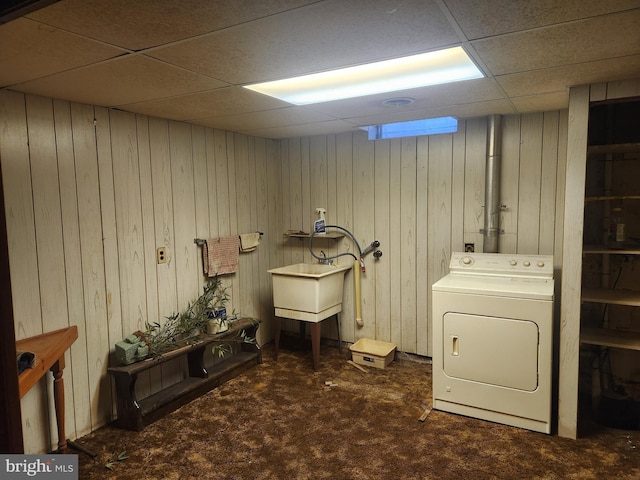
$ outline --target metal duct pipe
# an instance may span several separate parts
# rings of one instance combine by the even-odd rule
[[[490,115],[488,119],[487,157],[485,177],[485,200],[483,238],[483,251],[489,253],[498,253],[498,236],[500,232],[500,184],[501,150],[502,136],[501,119],[501,115]]]

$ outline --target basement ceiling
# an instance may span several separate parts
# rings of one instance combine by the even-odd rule
[[[640,77],[640,0],[287,0],[60,0],[0,25],[0,88],[128,111],[267,138],[284,138],[346,132],[368,125],[450,115],[462,118],[563,109],[568,107],[568,86]],[[302,106],[296,106],[244,89],[243,85],[415,54],[462,44],[487,78]],[[411,97],[416,101],[404,107],[384,107],[381,102],[391,97]]]

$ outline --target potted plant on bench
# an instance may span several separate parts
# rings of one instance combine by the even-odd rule
[[[192,340],[207,332],[216,333],[228,330],[226,314],[216,316],[217,311],[226,311],[226,304],[229,300],[228,287],[224,286],[220,277],[216,276],[209,280],[203,288],[203,293],[194,301],[189,303],[184,311],[174,313],[166,318],[166,322],[162,324],[155,322],[145,324],[144,340],[149,347],[151,355],[159,355],[182,344],[188,344]],[[209,326],[211,322],[219,326],[216,332],[211,332]],[[220,325],[224,322],[224,330]]]

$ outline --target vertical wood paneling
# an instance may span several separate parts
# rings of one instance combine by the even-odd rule
[[[383,254],[388,257],[388,261],[390,265],[390,313],[391,341],[397,345],[402,345],[402,305],[403,301],[401,283],[401,245],[404,235],[401,226],[401,170],[400,166],[402,155],[402,139],[395,139],[390,141],[389,203],[389,244],[383,248]]]
[[[451,254],[452,205],[453,137],[449,135],[442,135],[429,139],[428,203],[429,207],[427,213],[429,246],[427,258],[428,262],[423,268],[418,262],[419,269],[424,268],[428,275],[426,282],[418,282],[419,289],[416,293],[417,297],[430,300],[424,307],[428,311],[431,307],[431,285],[440,278],[448,266]],[[427,312],[422,312],[418,308],[418,354],[431,355],[431,323],[426,321]]]
[[[376,217],[371,200],[375,185],[374,176],[374,143],[369,141],[364,131],[353,134],[353,153],[354,157],[353,164],[353,185],[352,189],[353,201],[353,227],[351,231],[355,237],[361,249],[365,249],[374,239]],[[368,255],[364,260],[366,272],[361,273],[361,314],[364,325],[356,331],[355,336],[356,340],[360,338],[375,338],[376,330],[375,290],[376,276],[376,266],[372,255]]]
[[[60,194],[61,217],[64,251],[64,268],[67,297],[66,302],[68,310],[68,324],[77,326],[79,339],[70,347],[70,358],[87,359],[87,346],[85,340],[87,332],[84,310],[84,298],[82,274],[80,236],[78,218],[78,206],[71,121],[70,106],[68,102],[54,101],[54,118],[56,134],[56,151],[58,167]],[[91,424],[88,374],[89,364],[81,360],[74,363],[66,361],[65,377],[73,381],[65,380],[65,400],[66,408],[75,414],[65,416],[65,431],[69,436],[83,435],[91,431]],[[71,387],[71,393],[66,393]]]
[[[237,189],[236,200],[238,211],[237,229],[238,233],[248,233],[251,229],[251,202],[250,195],[251,191],[249,151],[248,138],[244,135],[236,134],[234,137],[234,149],[236,157],[236,184],[241,187]],[[252,275],[237,276],[238,290],[238,295],[236,295],[236,305],[242,305],[243,309],[253,310],[252,281]],[[239,255],[239,267],[244,271],[251,271],[252,267],[251,263],[251,259],[249,255]]]
[[[391,322],[392,318],[391,311],[391,264],[389,255],[390,237],[390,230],[389,225],[391,220],[390,201],[390,142],[385,140],[375,142],[374,160],[375,164],[375,176],[373,212],[375,220],[375,239],[379,241],[381,245],[380,249],[387,252],[375,263],[376,275],[375,289],[376,333],[375,338],[384,341],[391,341]]]
[[[118,249],[119,278],[120,284],[115,286],[121,291],[121,331],[109,339],[113,343],[135,331],[142,329],[147,318],[146,304],[143,225],[142,220],[143,214],[141,200],[137,139],[136,119],[135,115],[113,110],[110,117],[111,123],[111,144],[114,198],[116,218],[115,233],[117,239]],[[114,262],[114,258],[107,258],[107,264]]]
[[[268,211],[268,216],[264,218],[265,222],[265,237],[260,248],[261,254],[267,256],[268,268],[284,265],[281,245],[283,241],[282,231],[285,224],[282,219],[282,214],[279,204],[280,195],[283,190],[281,186],[282,170],[282,163],[275,160],[282,157],[281,150],[282,145],[276,146],[270,141],[267,145],[265,164],[266,164],[266,175]],[[262,339],[273,339],[270,319],[274,316],[270,273],[266,274],[265,279],[267,288],[264,307],[269,314],[262,318],[266,323],[260,327]],[[265,275],[264,270],[261,275]]]
[[[103,407],[111,404],[109,382],[106,376],[110,349],[108,337],[107,294],[105,279],[101,203],[95,128],[94,123],[94,111],[92,107],[72,104],[71,113],[75,156],[78,199],[78,213],[80,229],[81,253],[85,307],[85,316],[91,323],[87,331],[87,362],[89,366],[89,379],[92,429],[102,425],[111,418],[111,413]]]
[[[331,135],[326,138],[326,168],[327,184],[326,193],[327,197],[326,202],[322,205],[326,205],[327,212],[334,212],[334,220],[336,219],[337,209],[337,169],[336,146],[336,135]],[[340,242],[331,242],[329,249],[332,255],[335,255],[342,251],[340,248]],[[346,258],[345,257],[338,260],[345,262],[349,260]]]
[[[45,332],[68,326],[68,315],[66,303],[58,301],[66,296],[64,270],[60,205],[60,198],[57,161],[55,147],[55,132],[53,120],[53,101],[42,97],[26,96],[27,127],[29,132],[29,154],[31,163],[34,216],[36,235],[36,245],[38,256],[38,281],[40,285],[41,305],[43,312],[41,330]],[[47,390],[47,395],[40,397],[40,401],[46,401],[43,410],[47,409],[50,444],[54,444],[58,441],[52,388]],[[70,385],[65,385],[65,393],[70,394]]]
[[[538,254],[553,254],[555,246],[555,218],[558,182],[557,181],[558,150],[559,142],[559,112],[547,112],[543,114],[542,151],[542,161],[540,189],[541,193],[540,200],[540,220],[539,243]]]
[[[142,219],[142,228],[145,278],[144,282],[146,306],[146,318],[142,318],[141,329],[144,329],[145,324],[160,320],[161,316],[158,307],[159,300],[158,295],[158,278],[156,266],[156,235],[155,230],[152,173],[148,116],[136,115],[137,142],[140,183],[140,190],[141,206],[143,214]],[[161,383],[160,369],[152,369],[140,375],[136,383],[137,391],[141,398],[150,394],[152,385]]]
[[[204,236],[198,238],[213,238],[219,236],[219,232],[218,219],[220,207],[217,197],[218,191],[217,187],[218,167],[218,159],[224,155],[224,151],[222,150],[222,146],[216,139],[215,131],[211,129],[207,129],[205,134],[206,138],[206,162],[208,213],[209,228]]]
[[[567,158],[564,213],[565,222],[569,218],[572,226],[564,231],[562,254],[563,258],[559,364],[558,434],[563,437],[576,438],[577,430],[577,409],[578,385],[580,311],[582,260],[581,248],[583,233],[583,219],[589,100],[589,87],[578,87],[570,90],[570,96],[567,139]]]
[[[500,204],[506,205],[500,216],[501,220],[500,225],[504,232],[499,238],[499,251],[506,253],[517,253],[518,244],[519,192],[521,129],[521,116],[505,116],[502,121],[503,133],[500,184]]]
[[[299,193],[301,202],[298,208],[300,219],[301,228],[307,232],[311,231],[315,217],[314,209],[311,204],[310,195],[310,184],[312,180],[310,175],[309,138],[305,137],[300,140],[300,155],[299,159],[300,163],[300,183],[296,185],[299,189]],[[300,256],[300,261],[306,262],[310,262],[312,258],[307,248],[303,248],[299,250]]]
[[[540,218],[541,182],[542,158],[542,129],[543,117],[541,113],[522,115],[521,130],[521,145],[520,156],[521,162],[519,184],[518,227],[518,252],[525,254],[537,254],[539,249]]]
[[[282,237],[287,229],[311,229],[316,207],[326,207],[329,221],[350,229],[364,248],[375,239],[381,241],[382,259],[365,258],[367,272],[362,278],[364,330],[356,328],[352,270],[346,275],[341,337],[350,342],[365,336],[395,342],[401,351],[430,354],[430,285],[446,273],[449,255],[471,240],[481,252],[486,146],[486,119],[462,121],[458,134],[371,142],[358,133],[273,141],[99,108],[37,98],[4,91],[0,93],[0,153],[4,178],[16,320],[19,338],[39,333],[50,325],[77,324],[81,336],[73,346],[67,362],[67,431],[70,437],[84,434],[110,420],[114,414],[106,368],[115,342],[146,321],[162,321],[198,294],[204,282],[200,249],[192,242],[195,237],[233,235],[259,229],[265,233],[258,251],[242,256],[238,273],[223,278],[233,294],[230,308],[263,318],[259,341],[270,341],[272,313],[270,267],[310,260],[306,242]],[[557,210],[564,207],[564,188],[557,185],[566,177],[563,158],[567,151],[567,112],[505,117],[503,138],[509,159],[502,172],[521,181],[505,188],[510,201],[536,213],[538,248],[555,254],[557,267],[562,226]],[[25,437],[36,453],[53,448],[55,440],[43,383],[21,401],[25,414]],[[182,378],[181,364],[172,361],[140,379],[138,387],[145,395]],[[504,215],[509,235],[523,237],[525,229],[536,230],[517,209]],[[522,186],[533,177],[521,172],[533,151],[519,144],[529,139],[538,153],[536,185]],[[331,254],[356,251],[348,237],[338,240],[320,240],[319,247]],[[156,265],[155,249],[166,246],[169,262]],[[335,338],[334,322],[327,322],[322,335]],[[59,296],[66,299],[49,307],[44,306]],[[60,186],[46,182],[58,176]],[[351,257],[341,257],[339,262],[352,262]],[[297,330],[297,321],[285,326]]]
[[[114,186],[113,167],[111,143],[111,124],[108,110],[96,107],[94,111],[97,158],[100,184],[100,197],[102,217],[104,266],[106,293],[106,307],[109,343],[123,338],[122,311],[119,271],[119,260]]]
[[[465,241],[474,243],[476,252],[483,252],[483,234],[479,231],[483,228],[484,210],[484,197],[485,175],[487,122],[485,118],[467,120],[466,128],[467,136],[466,149],[465,170],[464,174],[465,184],[464,225]]]
[[[429,227],[431,220],[429,214],[435,199],[432,195],[439,186],[432,183],[431,170],[433,166],[439,167],[438,163],[442,158],[432,158],[430,150],[432,144],[439,140],[427,136],[417,137],[416,164],[416,249],[415,253],[416,275],[415,287],[416,309],[416,352],[425,356],[430,349],[429,340],[429,323],[430,287],[429,256],[434,246],[434,241],[446,235],[448,245],[450,232],[449,224],[444,231],[437,232],[436,236],[429,236]],[[449,203],[451,198],[442,198],[439,200]],[[444,161],[450,165],[450,158]],[[450,172],[447,173],[448,179],[450,181]],[[451,222],[449,216],[447,223]],[[449,211],[449,204],[446,209]]]
[[[353,212],[351,188],[353,183],[353,140],[350,132],[336,136],[336,184],[337,188],[336,205],[336,211],[332,216],[331,223],[352,230]],[[350,270],[345,276],[345,286],[343,300],[343,307],[341,315],[342,321],[342,341],[354,342],[357,334],[357,327],[355,321],[355,309],[354,272]],[[351,252],[357,256],[356,248],[346,236],[340,242],[338,246],[342,252]],[[340,257],[346,261],[353,261],[351,256]]]
[[[12,287],[12,300],[14,312],[16,338],[19,339],[42,333],[42,317],[40,301],[40,286],[37,280],[38,274],[36,236],[28,143],[27,121],[24,96],[4,91],[0,103],[0,154],[7,226],[7,237]],[[53,441],[49,436],[46,399],[46,389],[44,383],[40,382],[21,400],[23,437],[27,446],[27,440],[33,442],[33,449],[46,450]]]
[[[229,235],[231,230],[231,201],[230,197],[232,191],[230,187],[231,177],[229,169],[229,153],[227,147],[227,136],[226,132],[218,130],[214,130],[214,139],[215,183],[215,188],[212,194],[215,203],[210,202],[210,210],[217,212],[217,224],[215,228],[211,233],[212,238]],[[222,283],[232,296],[232,282],[227,278],[223,278]],[[233,309],[233,304],[230,303],[228,308]],[[213,182],[213,178],[209,180]]]
[[[298,229],[309,233],[309,225],[305,225],[303,219],[303,202],[302,179],[302,156],[301,143],[300,138],[289,142],[289,202],[289,214],[290,228],[294,230]],[[297,248],[299,245],[298,240],[295,240],[295,247],[291,253],[291,262],[295,263],[304,261],[304,256],[303,249]]]
[[[195,238],[205,239],[210,237],[209,186],[209,181],[207,163],[207,146],[206,131],[203,127],[192,126],[192,141],[194,185],[195,225]],[[195,273],[198,283],[198,292],[202,292],[207,279],[201,274],[202,270],[201,250],[196,246],[194,259]]]
[[[459,122],[458,131],[453,135],[452,170],[451,187],[452,193],[451,216],[451,252],[463,251],[466,240],[464,229],[464,206],[465,192],[464,188],[465,176],[466,127],[466,122]],[[445,275],[448,270],[448,264],[445,264],[442,269],[436,276],[431,278],[431,283],[434,283]]]
[[[159,318],[150,318],[149,321],[162,323],[166,317],[177,310],[177,295],[176,260],[173,219],[174,213],[172,187],[171,159],[169,137],[169,123],[165,120],[149,118],[149,139],[151,159],[154,209],[153,214],[155,230],[156,247],[165,247],[167,251],[167,263],[157,265],[158,305]],[[160,375],[160,381],[152,382],[152,392],[181,379],[178,367],[174,361],[162,365],[159,372],[151,372],[151,376]]]
[[[238,229],[238,233],[243,233],[256,232],[258,229],[258,213],[260,192],[258,188],[258,170],[260,162],[260,149],[259,142],[253,137],[249,137],[249,157],[250,161],[249,176],[249,199],[251,203],[250,219],[249,226],[247,230]],[[250,289],[248,293],[251,298],[251,306],[243,305],[241,310],[247,315],[255,315],[255,312],[259,310],[260,300],[260,280],[259,263],[260,253],[256,251],[245,255],[249,261],[250,269],[246,276],[250,276],[251,284]],[[242,278],[242,272],[240,272],[240,278]]]
[[[173,223],[175,242],[175,261],[176,275],[180,280],[177,284],[178,311],[184,309],[194,297],[194,292],[198,292],[198,281],[199,261],[197,257],[198,249],[194,243],[195,221],[195,199],[193,158],[191,134],[191,126],[178,122],[169,122],[169,134],[171,165],[172,189],[172,199],[174,212]]]
[[[237,191],[236,176],[234,133],[224,132],[224,141],[226,144],[226,155],[225,160],[227,175],[218,179],[227,184],[226,189],[228,196],[222,200],[222,204],[225,210],[225,217],[219,217],[220,236],[227,236],[237,233],[237,216],[238,214],[236,196]],[[236,307],[235,297],[237,293],[237,284],[235,275],[228,275],[223,278],[223,285],[228,286],[229,300],[229,306],[233,311]]]
[[[20,339],[42,333],[41,311],[39,285],[33,281],[38,275],[36,236],[33,207],[33,196],[31,182],[25,100],[23,95],[7,91],[2,93],[0,108],[0,120],[2,124],[0,131],[0,149],[7,224],[7,238],[9,251],[10,269],[12,273],[12,300],[16,322],[15,329],[16,338]]]
[[[567,155],[568,110],[564,110],[559,113],[558,138],[558,157],[556,178],[557,178],[555,221],[554,256],[555,274],[558,279],[556,282],[556,290],[560,290],[563,260],[563,253],[562,246],[564,234],[564,214]],[[556,310],[561,303],[556,302]],[[555,297],[560,299],[560,294]]]
[[[373,153],[368,142],[353,134],[343,134],[336,137],[336,206],[339,225],[351,229],[364,246],[369,243],[368,225],[361,221],[368,214],[374,226],[372,239],[383,237],[383,260],[374,263],[367,258],[367,269],[375,268],[376,277],[373,291],[367,291],[363,282],[363,303],[374,301],[375,332],[355,328],[350,317],[343,327],[343,339],[355,339],[367,336],[394,341],[403,350],[423,354],[430,353],[430,285],[447,273],[451,252],[461,250],[468,241],[475,243],[477,251],[482,251],[484,176],[486,156],[486,119],[475,119],[461,123],[459,132],[453,135],[373,142]],[[522,116],[505,117],[503,137],[503,201],[509,204],[503,224],[509,230],[501,239],[501,251],[518,252],[517,237],[541,224],[533,236],[536,250],[558,240],[555,226],[556,190],[554,175],[558,162],[558,115],[552,111],[545,122],[541,113],[524,120]],[[305,173],[307,139],[290,139],[282,142],[283,182],[287,183],[289,193],[306,199],[308,191],[312,207],[323,190],[316,183],[321,171],[324,142],[334,137],[310,138],[309,180]],[[282,263],[293,263],[304,247],[293,241],[286,245],[291,257]],[[345,289],[343,318],[347,308],[354,308],[347,296],[353,294],[350,271]],[[532,221],[519,219],[520,202],[534,213]],[[521,155],[524,150],[527,161],[535,159],[528,172],[521,173]],[[282,196],[285,211],[296,208],[299,202]],[[349,251],[352,247],[347,239],[336,244],[340,252]],[[292,187],[290,180],[292,165],[295,178],[301,177],[299,186]],[[519,187],[521,182],[533,181],[533,186]],[[325,327],[322,335],[331,336],[330,329]],[[373,183],[366,182],[367,175],[373,175]],[[374,206],[374,215],[368,213],[372,202]],[[360,200],[367,197],[369,205]],[[373,156],[373,167],[368,166]]]
[[[55,131],[53,119],[53,104],[51,100],[42,97],[26,96],[27,124],[29,132],[29,151],[31,163],[35,229],[37,233],[36,245],[38,254],[38,282],[46,287],[40,290],[41,298],[41,307],[47,314],[43,320],[42,331],[50,331],[68,326],[68,315],[66,302],[60,302],[60,298],[66,298],[66,287],[64,277],[64,263],[62,229],[60,205],[60,193],[58,180],[58,168],[55,145]]]
[[[263,234],[260,245],[254,259],[254,274],[258,284],[258,296],[255,311],[251,314],[263,320],[263,323],[258,331],[258,338],[260,345],[273,338],[271,326],[273,315],[270,276],[267,271],[271,266],[271,250],[270,245],[274,240],[279,238],[282,232],[277,231],[276,224],[277,219],[273,220],[274,225],[271,224],[271,204],[270,185],[274,187],[278,185],[277,170],[273,161],[271,169],[269,160],[272,155],[272,143],[256,137],[255,141],[256,163],[256,217],[254,227]],[[273,205],[278,204],[274,198]]]
[[[309,157],[308,161],[309,177],[309,183],[307,203],[308,207],[309,221],[306,220],[305,231],[312,231],[313,223],[317,219],[316,208],[324,208],[327,212],[327,224],[332,224],[330,215],[335,215],[335,211],[332,211],[327,204],[327,191],[329,183],[327,175],[327,137],[314,137],[309,139]],[[320,256],[320,250],[324,251],[327,256],[332,256],[335,252],[336,241],[325,241],[320,237],[314,239],[313,245],[315,254]],[[310,256],[305,249],[305,261],[311,262],[315,260]],[[324,322],[323,331],[327,326],[327,322]]]
[[[400,279],[402,304],[401,305],[401,332],[402,340],[398,348],[403,351],[416,352],[417,343],[416,332],[417,327],[416,323],[417,305],[415,294],[416,286],[416,267],[415,262],[416,240],[416,171],[417,167],[416,152],[416,140],[409,138],[401,139],[400,178],[400,226],[401,236],[400,251],[401,255],[400,262]]]

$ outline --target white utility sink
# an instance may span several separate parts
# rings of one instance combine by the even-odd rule
[[[272,275],[273,298],[276,316],[312,322],[318,322],[341,311],[345,274],[353,265],[332,265],[313,263],[298,263],[268,270]]]

